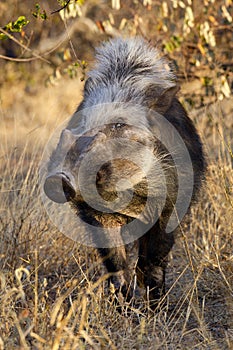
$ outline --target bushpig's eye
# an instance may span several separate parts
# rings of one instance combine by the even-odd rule
[[[112,130],[114,130],[122,128],[127,125],[124,123],[119,122],[112,125]]]

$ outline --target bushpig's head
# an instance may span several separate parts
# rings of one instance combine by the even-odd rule
[[[49,167],[49,174],[46,178],[44,185],[44,191],[51,200],[58,203],[73,202],[77,206],[85,202],[91,207],[101,211],[107,208],[131,216],[135,216],[140,202],[145,200],[139,200],[133,207],[122,212],[122,208],[134,197],[147,198],[148,192],[153,191],[158,198],[164,190],[164,175],[161,170],[160,160],[164,157],[166,151],[159,139],[162,126],[159,118],[155,118],[156,110],[150,115],[151,106],[145,101],[146,107],[128,102],[124,103],[105,103],[82,110],[77,113],[77,118],[73,117],[67,128],[63,130],[59,143],[51,159]],[[159,94],[159,98],[154,98],[158,112],[163,113],[169,108],[173,97],[177,91],[177,87],[172,87]],[[148,183],[151,184],[148,190]],[[153,99],[148,97],[150,101]]]

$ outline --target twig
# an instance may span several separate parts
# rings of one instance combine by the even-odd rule
[[[8,32],[1,28],[0,27],[0,32],[1,32],[7,36],[9,37],[7,38],[9,38],[16,43],[21,47],[27,51],[29,51],[35,58],[40,59],[50,64],[50,61],[49,61],[43,57],[36,53],[18,40],[12,35],[8,33]]]
[[[37,57],[25,58],[15,58],[7,56],[1,55],[0,56],[0,60],[1,58],[3,59],[11,61],[20,62],[28,62],[38,59]]]
[[[67,7],[71,0],[68,0],[64,6],[63,6],[59,9],[55,10],[51,12],[51,15],[57,13],[61,11]]]

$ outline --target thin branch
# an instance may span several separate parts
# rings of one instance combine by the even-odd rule
[[[69,32],[68,30],[66,21],[64,21],[64,24],[68,39],[69,39],[69,43],[73,53],[77,61],[78,59],[78,58],[75,51],[73,43],[71,39],[71,35],[70,37]]]
[[[66,8],[69,4],[71,0],[68,0],[64,6],[63,6],[59,9],[55,10],[51,12],[51,15],[59,12]]]
[[[20,62],[28,62],[38,59],[37,57],[25,58],[15,58],[7,56],[1,55],[0,54],[0,59],[3,59],[11,61]]]
[[[8,33],[8,32],[1,28],[0,27],[0,32],[1,32],[7,36],[18,45],[27,51],[29,51],[32,55],[33,56],[38,59],[45,61],[45,62],[50,64],[51,62],[49,61],[43,57],[36,53],[25,45],[18,40],[12,35]]]

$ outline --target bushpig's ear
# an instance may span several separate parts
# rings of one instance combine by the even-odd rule
[[[147,91],[145,95],[146,97],[145,101],[146,101],[147,106],[152,109],[161,114],[163,114],[170,108],[172,101],[179,90],[181,88],[180,87],[176,85],[172,87],[162,90],[157,86],[155,87],[151,86]]]

